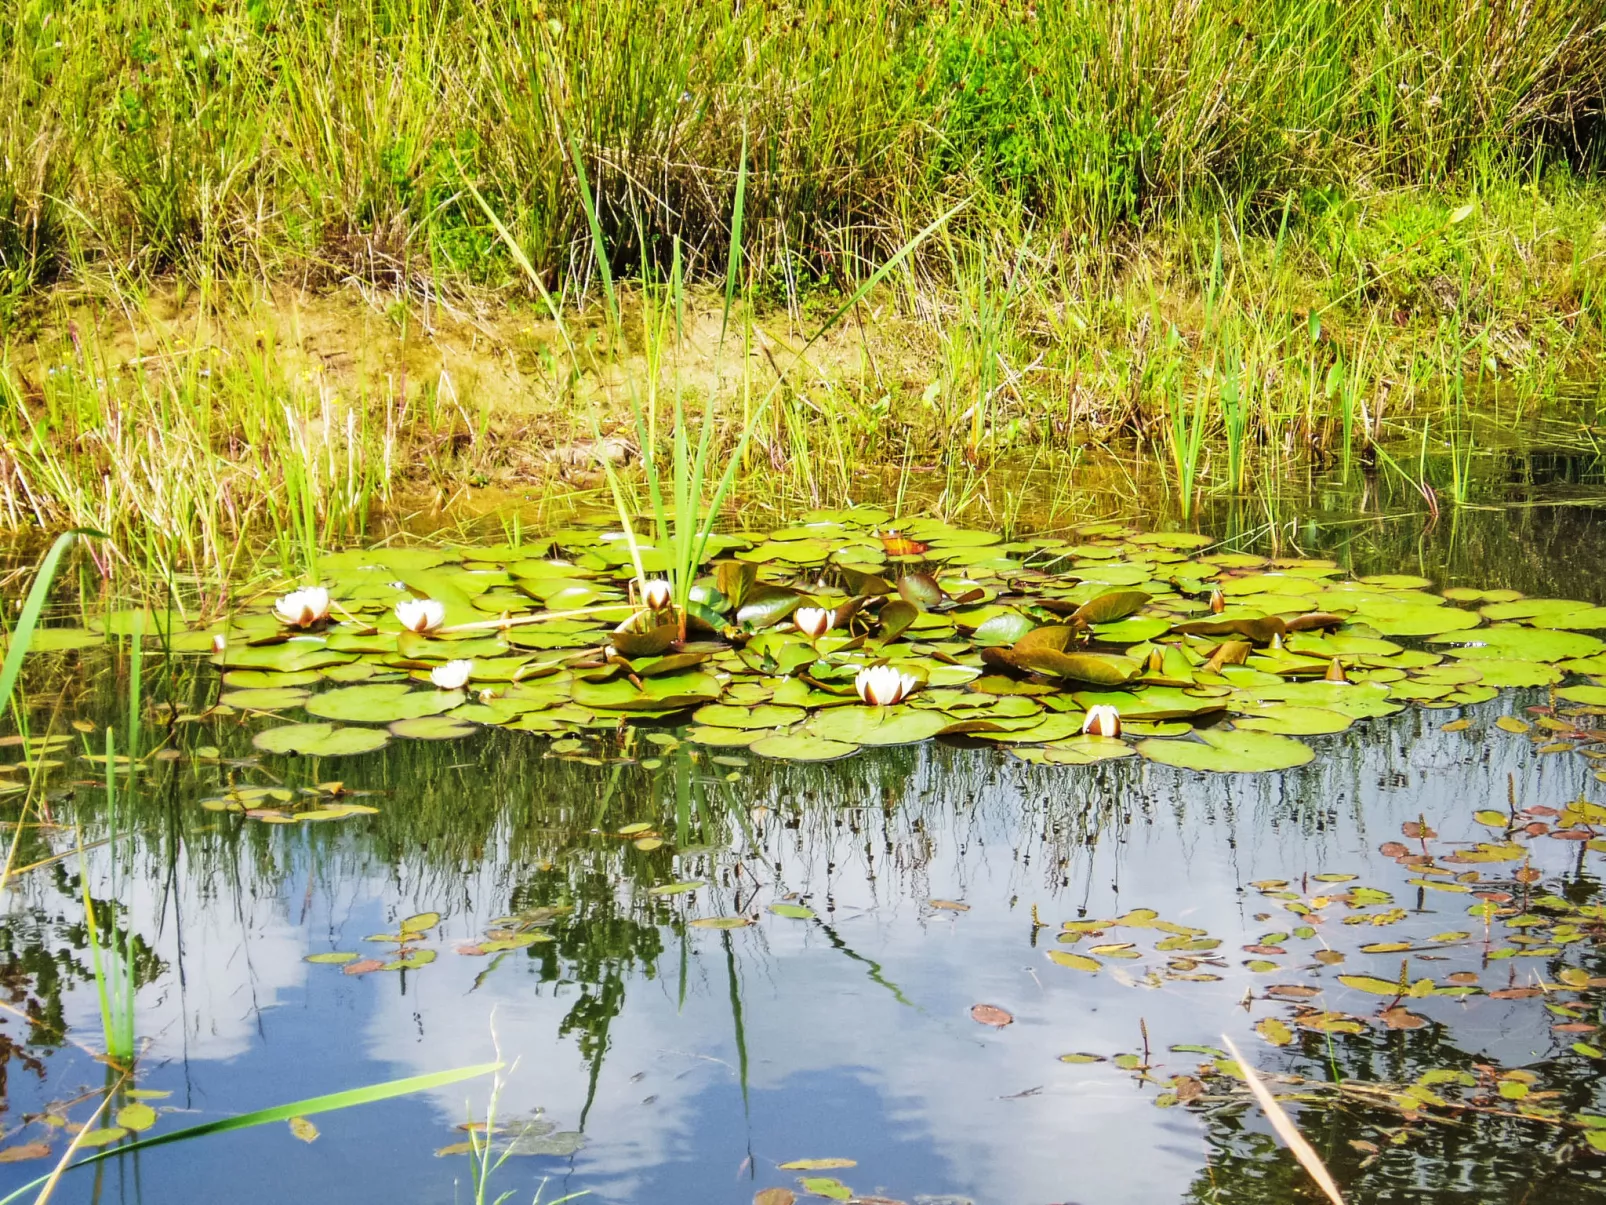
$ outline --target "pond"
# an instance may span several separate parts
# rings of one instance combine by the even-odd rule
[[[1111,519],[1013,541],[859,507],[726,544],[725,604],[785,577],[834,612],[832,631],[811,641],[768,614],[703,659],[654,669],[656,619],[626,629],[626,668],[596,653],[598,618],[619,622],[625,548],[585,521],[517,548],[355,550],[321,560],[337,609],[284,640],[267,594],[198,632],[158,615],[60,613],[24,676],[32,742],[10,738],[12,799],[32,802],[15,844],[4,953],[2,1188],[16,1190],[49,1172],[73,1140],[108,1157],[59,1181],[57,1201],[551,1201],[784,1203],[791,1199],[993,1205],[1322,1200],[1254,1103],[1229,1039],[1291,1111],[1351,1202],[1558,1202],[1606,1198],[1605,894],[1606,688],[1599,478],[1526,457],[1520,479],[1437,521],[1367,512],[1356,487],[1325,478],[1274,521],[1208,508],[1182,533]],[[118,1155],[135,1141],[289,1101],[493,1062],[502,1070],[367,1104]],[[906,702],[861,703],[856,670],[884,656],[919,680]],[[467,696],[427,681],[450,637],[479,665]],[[394,601],[449,596],[436,632],[397,633]],[[502,612],[612,607],[559,625],[494,626]],[[1115,699],[1120,739],[1081,735],[1086,714]],[[489,1174],[473,1152],[493,1110]],[[137,660],[124,636],[154,628]]]

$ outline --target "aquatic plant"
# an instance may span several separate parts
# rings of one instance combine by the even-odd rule
[[[426,1091],[496,1071],[500,1065],[491,1063],[420,1075],[322,1095],[198,1124],[117,1146],[110,1146],[76,1161],[70,1161],[79,1144],[73,1143],[59,1166],[48,1175],[35,1178],[0,1199],[0,1205],[10,1205],[23,1200],[36,1188],[41,1190],[35,1201],[39,1205],[48,1197],[54,1185],[66,1173],[139,1151],[282,1121],[290,1122],[326,1112],[341,1110],[421,1091]]]
[[[273,755],[359,756],[397,739],[450,739],[488,724],[590,748],[620,742],[633,724],[685,723],[691,743],[795,760],[832,760],[869,747],[937,739],[996,745],[1029,762],[1082,765],[1132,755],[1185,770],[1262,772],[1309,763],[1323,737],[1408,707],[1468,707],[1513,686],[1548,685],[1575,691],[1606,675],[1606,608],[1459,586],[1435,592],[1429,579],[1400,573],[1348,578],[1332,560],[1219,552],[1208,536],[1091,523],[1066,536],[1006,542],[1000,534],[864,507],[811,513],[791,528],[710,536],[716,555],[694,576],[683,620],[632,601],[638,555],[613,524],[574,525],[515,548],[390,546],[321,556],[329,619],[287,640],[276,593],[267,591],[224,621],[198,622],[162,637],[174,653],[206,656],[225,673],[222,705],[295,720],[261,727],[255,745]],[[444,622],[423,634],[401,623],[411,598],[438,602]],[[308,798],[302,811],[345,806]],[[72,630],[57,629],[52,646],[71,644]]]

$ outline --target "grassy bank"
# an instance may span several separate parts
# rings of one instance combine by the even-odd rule
[[[1464,500],[1481,451],[1519,427],[1548,420],[1547,437],[1592,449],[1606,285],[1606,188],[1596,170],[1606,48],[1600,5],[1238,2],[1027,5],[618,5],[485,6],[404,0],[304,5],[0,0],[0,188],[0,523],[16,530],[92,526],[165,572],[227,577],[262,548],[372,534],[379,516],[495,488],[538,505],[599,489],[595,451],[632,458],[626,386],[719,413],[724,447],[752,425],[739,485],[753,504],[784,511],[919,479],[942,509],[975,503],[994,465],[1029,463],[1063,480],[1100,458],[1166,492],[1183,516],[1209,492],[1249,492],[1293,466],[1364,464],[1429,487],[1436,502]],[[870,268],[956,204],[962,208],[821,341],[801,350]],[[579,180],[585,176],[625,306],[622,333],[607,322]],[[729,329],[722,290],[744,144],[749,158]],[[519,256],[565,316],[560,331]]]
[[[662,255],[671,236],[720,267],[744,133],[753,149],[747,200],[748,249],[757,284],[779,297],[818,279],[838,284],[961,197],[976,200],[965,225],[979,233],[1028,225],[1046,245],[1087,240],[1186,213],[1220,212],[1226,225],[1263,232],[1320,221],[1355,192],[1406,187],[1470,187],[1543,160],[1590,161],[1606,88],[1606,9],[1564,0],[1358,0],[1137,0],[1136,4],[883,1],[851,7],[820,0],[734,5],[707,0],[485,5],[459,0],[236,0],[3,0],[0,12],[0,255],[10,295],[78,271],[391,279],[421,291],[507,279],[510,265],[484,217],[463,198],[471,181],[490,199],[537,267],[554,279],[587,261],[574,248],[586,229],[569,154],[584,158],[616,260]]]

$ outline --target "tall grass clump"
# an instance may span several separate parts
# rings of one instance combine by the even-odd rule
[[[1033,6],[972,0],[730,5],[707,0],[495,6],[460,0],[266,0],[223,6],[191,0],[3,0],[0,16],[0,297],[94,266],[142,274],[181,268],[199,281],[294,268],[305,278],[379,278],[425,294],[441,280],[504,278],[513,264],[484,214],[459,202],[472,179],[546,279],[589,267],[575,250],[596,218],[615,263],[667,257],[677,236],[689,263],[718,274],[746,132],[756,154],[747,184],[748,253],[760,277],[780,287],[811,275],[844,279],[886,255],[960,196],[980,195],[973,222],[1025,206],[1042,229],[1071,234],[1108,231],[1198,203],[1272,218],[1288,194],[1313,201],[1332,189],[1440,184],[1485,162],[1590,156],[1601,111],[1606,54],[1599,8],[1560,0],[1364,0],[1342,5],[1299,0],[1077,0]],[[570,158],[581,155],[599,204],[588,212]]]

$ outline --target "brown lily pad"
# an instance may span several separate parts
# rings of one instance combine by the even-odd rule
[[[1014,1020],[1013,1014],[997,1006],[989,1004],[977,1004],[971,1008],[970,1015],[973,1020],[981,1024],[996,1028],[1002,1028],[1011,1024]]]

